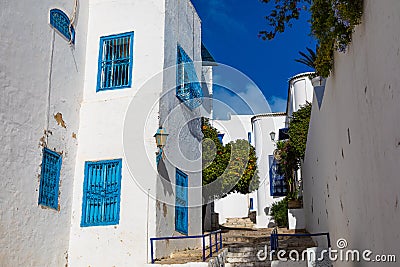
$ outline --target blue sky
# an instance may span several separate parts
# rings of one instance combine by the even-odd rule
[[[249,77],[261,90],[274,112],[285,111],[288,86],[287,82],[289,78],[299,73],[310,70],[309,68],[293,60],[299,58],[298,51],[306,51],[305,47],[315,48],[315,42],[309,34],[308,14],[303,12],[303,18],[293,23],[293,27],[271,41],[264,41],[258,37],[258,32],[267,28],[267,22],[265,17],[269,12],[270,5],[262,3],[258,0],[192,0],[202,21],[202,34],[203,42],[216,60],[218,62],[234,67]],[[217,89],[214,93],[214,97],[226,102],[226,92]],[[243,112],[239,108],[236,113],[249,113],[243,110]],[[244,90],[244,94],[250,94],[253,92]]]

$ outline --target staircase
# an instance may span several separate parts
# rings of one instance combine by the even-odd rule
[[[226,231],[223,235],[223,239],[224,247],[228,249],[225,267],[268,267],[272,265],[269,257],[270,243],[270,236],[272,229],[233,229],[226,230]],[[284,249],[288,252],[291,250],[298,250],[300,253],[310,247],[316,246],[310,237],[286,237],[279,240],[279,245],[280,249]],[[266,255],[266,259],[257,257],[257,253],[262,250],[261,256],[265,257],[264,254],[267,246],[268,254]],[[294,233],[294,230],[279,229],[279,233]]]
[[[250,229],[251,229],[254,227],[254,223],[250,220],[251,219],[247,217],[245,218],[227,218],[226,223],[223,224],[223,227],[230,228]]]

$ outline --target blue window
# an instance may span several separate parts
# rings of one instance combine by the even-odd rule
[[[251,132],[248,132],[248,141],[251,145]]]
[[[223,144],[223,138],[225,134],[220,134],[222,133],[218,134],[218,138],[221,144]]]
[[[85,162],[85,168],[83,192],[82,214],[81,227],[104,225],[114,225],[119,223],[120,201],[122,160],[118,159],[115,160],[111,160],[92,162]]]
[[[190,109],[194,109],[198,107],[202,104],[202,100],[203,94],[201,86],[197,76],[193,61],[178,44],[177,53],[177,83],[176,94],[179,99],[187,105]]]
[[[57,153],[46,148],[43,149],[43,154],[41,170],[40,184],[39,193],[38,204],[52,208],[58,210],[59,181],[62,161],[62,157]]]
[[[253,198],[250,198],[250,210],[253,210],[254,208],[254,202]]]
[[[120,34],[100,38],[100,46],[98,68],[97,91],[116,89],[131,87],[132,79],[133,55],[133,38],[134,34],[132,31],[127,33]]]
[[[270,180],[270,195],[273,196],[279,197],[280,196],[286,196],[287,194],[287,185],[284,176],[279,174],[279,169],[278,171],[279,166],[273,155],[269,155],[269,164],[270,168],[269,172]]]
[[[285,140],[289,139],[288,128],[281,128],[283,129],[279,129],[279,140],[282,141],[280,140]]]
[[[73,44],[75,41],[75,31],[73,26],[70,22],[70,20],[68,16],[62,11],[58,9],[54,9],[50,10],[50,25],[55,29],[64,37]]]
[[[188,176],[180,170],[176,169],[176,188],[175,211],[175,230],[183,234],[188,235]]]

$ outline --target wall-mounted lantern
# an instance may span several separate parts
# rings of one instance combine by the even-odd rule
[[[169,134],[168,134],[164,128],[160,127],[154,136],[156,141],[156,144],[160,151],[156,152],[156,161],[158,165],[163,153],[163,148],[165,147],[167,138]]]
[[[271,141],[275,142],[273,141],[275,141],[276,133],[273,131],[271,131],[270,134]]]

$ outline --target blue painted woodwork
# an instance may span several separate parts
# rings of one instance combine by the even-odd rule
[[[250,210],[253,210],[254,208],[254,202],[253,198],[250,198]]]
[[[55,29],[64,37],[73,44],[75,43],[75,30],[73,26],[70,21],[69,17],[62,11],[58,9],[51,9],[50,12],[50,25]]]
[[[270,168],[269,172],[270,180],[270,195],[273,196],[279,197],[280,196],[286,196],[287,194],[287,187],[286,183],[285,178],[284,176],[279,174],[278,170],[279,166],[275,159],[273,155],[269,155],[269,164]]]
[[[194,109],[198,107],[202,104],[202,99],[203,95],[202,88],[197,76],[193,61],[186,53],[183,48],[178,45],[177,50],[177,80],[176,95],[185,105],[191,109]]]
[[[248,141],[251,145],[251,132],[248,132]]]
[[[128,32],[120,34],[102,37],[100,39],[100,44],[98,64],[97,91],[101,91],[131,87],[132,81],[133,55],[133,42],[134,32]]]
[[[285,140],[289,139],[288,128],[281,128],[283,129],[279,129],[279,140],[282,141],[280,140]]]
[[[175,230],[183,234],[188,235],[188,176],[184,173],[178,169],[176,169],[176,187],[175,210]]]
[[[62,164],[62,157],[57,153],[44,147],[42,161],[40,182],[38,204],[41,205],[46,206],[50,208],[58,210],[59,183],[61,166]]]
[[[120,202],[122,159],[116,159],[114,160],[109,160],[85,163],[85,169],[83,191],[82,214],[81,227],[105,225],[114,225],[119,223]]]
[[[221,144],[223,144],[223,138],[225,134],[218,134],[218,138]]]

